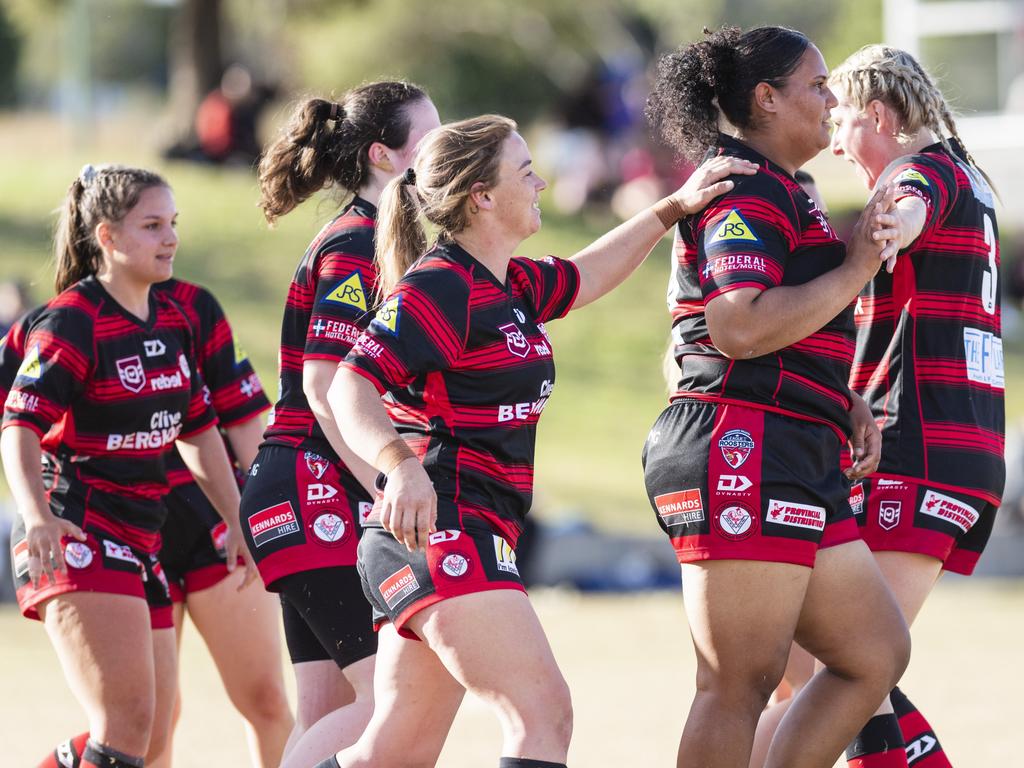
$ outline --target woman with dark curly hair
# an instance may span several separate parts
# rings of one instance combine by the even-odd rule
[[[686,610],[698,659],[697,690],[680,742],[678,766],[747,768],[759,715],[783,673],[793,637],[826,665],[799,694],[778,730],[765,764],[774,768],[830,767],[898,678],[909,658],[909,637],[902,617],[857,530],[849,503],[849,482],[840,469],[840,448],[849,441],[855,461],[847,476],[859,477],[873,470],[879,459],[879,435],[868,409],[847,385],[854,348],[853,301],[893,250],[900,235],[889,190],[878,191],[865,208],[848,248],[835,235],[825,217],[793,177],[797,169],[830,145],[829,111],[837,103],[827,84],[828,72],[819,50],[801,33],[777,26],[745,31],[726,27],[663,58],[647,112],[667,140],[693,161],[705,154],[743,158],[758,163],[757,175],[736,178],[733,189],[678,224],[673,340],[681,374],[669,405],[656,422],[644,450],[646,485],[659,523],[671,539],[682,568]]]

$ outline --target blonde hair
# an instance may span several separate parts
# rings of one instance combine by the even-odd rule
[[[911,54],[900,49],[878,44],[863,46],[830,73],[829,85],[844,95],[862,113],[872,101],[879,100],[895,111],[900,119],[900,137],[907,140],[924,128],[930,129],[950,153],[962,157],[977,169],[977,164],[967,151],[960,138],[952,111],[933,79]],[[950,144],[948,137],[954,138],[959,145],[959,151]]]
[[[517,123],[501,115],[484,115],[440,126],[429,132],[421,141],[411,173],[395,178],[388,183],[381,195],[376,233],[378,266],[377,288],[378,300],[387,296],[412,264],[427,248],[427,235],[420,218],[420,214],[438,228],[437,239],[450,239],[468,226],[467,201],[474,185],[479,182],[488,190],[497,184],[503,142],[517,129]]]

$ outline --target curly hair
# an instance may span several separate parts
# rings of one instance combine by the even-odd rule
[[[752,98],[754,87],[763,82],[777,88],[783,86],[811,44],[809,39],[800,32],[782,27],[765,26],[742,32],[739,28],[727,26],[713,32],[705,28],[705,39],[683,46],[658,60],[656,82],[647,103],[646,114],[649,121],[669,145],[691,160],[698,161],[709,147],[716,143],[720,115],[737,128],[744,129],[753,125]]]

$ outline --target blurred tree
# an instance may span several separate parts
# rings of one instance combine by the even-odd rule
[[[194,120],[199,104],[206,94],[218,87],[224,67],[222,40],[222,0],[180,0],[171,27],[169,45],[169,93],[168,144],[190,144],[195,142]]]
[[[9,16],[6,6],[0,4],[0,106],[9,106],[15,103],[17,94],[16,87],[17,72],[22,43],[21,37]]]

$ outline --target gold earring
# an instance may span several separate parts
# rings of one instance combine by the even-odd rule
[[[472,214],[476,214],[479,212],[479,208],[475,205],[470,206],[470,213]]]

